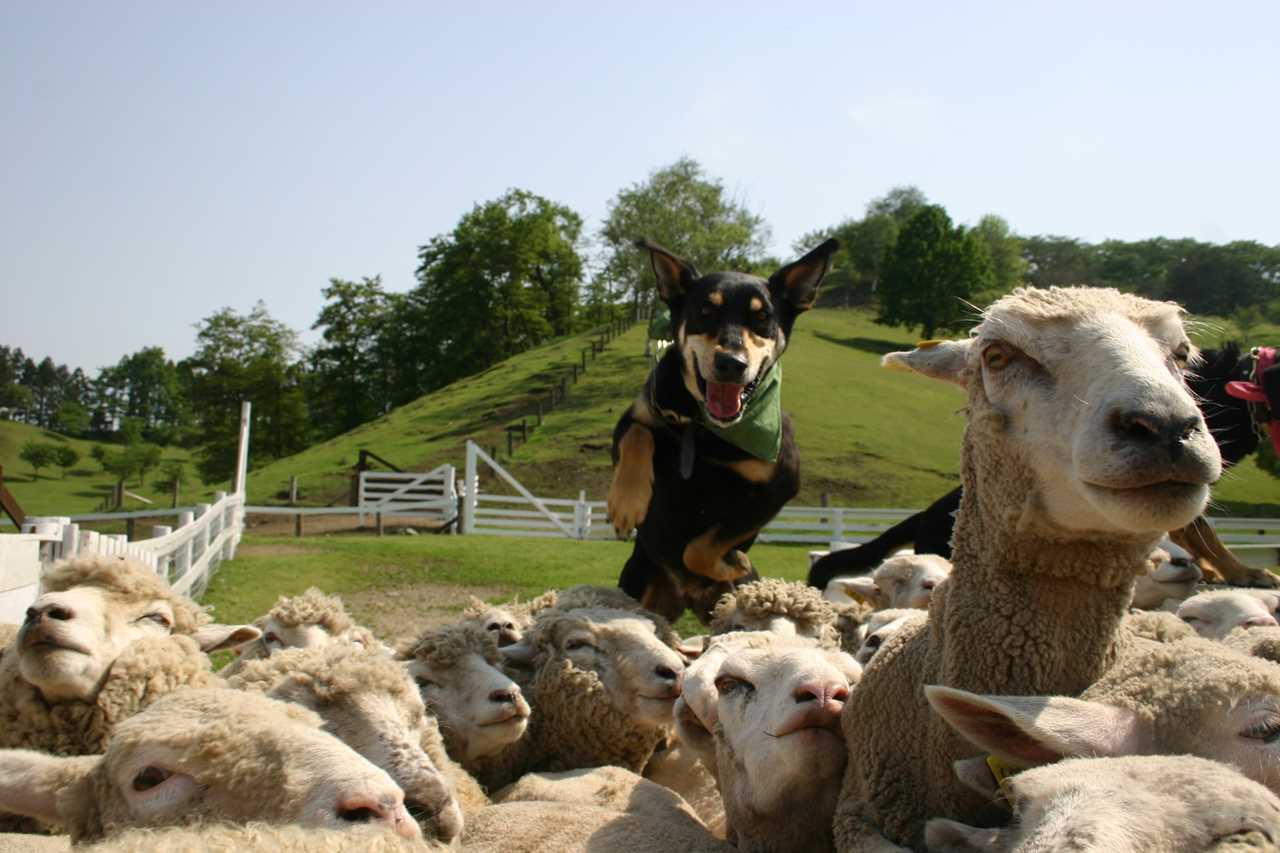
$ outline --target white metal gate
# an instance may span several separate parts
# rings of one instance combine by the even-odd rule
[[[431,517],[443,523],[454,520],[457,513],[457,488],[455,482],[456,469],[450,465],[442,465],[428,472],[390,472],[360,471],[357,503],[360,509],[360,521],[363,525],[365,513],[410,514]]]

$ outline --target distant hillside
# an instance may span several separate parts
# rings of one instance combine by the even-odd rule
[[[538,348],[428,395],[360,428],[253,472],[248,483],[252,502],[272,501],[286,489],[291,473],[299,476],[306,503],[324,503],[344,493],[361,447],[373,451],[406,469],[425,470],[446,462],[461,466],[466,438],[502,448],[498,460],[538,495],[570,497],[583,488],[593,500],[605,497],[610,476],[609,443],[613,424],[640,387],[647,369],[642,325],[637,325],[594,362],[579,383],[570,386],[569,399],[507,460],[503,427],[532,412],[535,401],[587,344],[583,336]],[[956,485],[963,399],[959,390],[925,379],[881,370],[880,354],[914,344],[913,334],[876,325],[862,312],[823,308],[801,317],[785,360],[784,407],[793,416],[803,461],[802,503],[816,503],[824,492],[837,504],[918,508]],[[1238,513],[1280,514],[1280,483],[1247,461],[1223,480],[1214,497],[1223,508]]]

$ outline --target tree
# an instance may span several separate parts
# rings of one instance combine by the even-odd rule
[[[161,465],[157,478],[153,483],[153,487],[158,491],[170,491],[172,495],[172,507],[176,509],[178,505],[181,488],[186,482],[186,464],[179,460],[169,460]]]
[[[1192,312],[1225,316],[1245,307],[1263,303],[1280,295],[1280,252],[1253,241],[1240,241],[1224,245],[1196,244],[1179,263],[1168,271],[1168,298],[1177,301]]]
[[[381,415],[390,408],[392,399],[391,379],[396,357],[388,349],[386,331],[391,327],[398,302],[383,290],[380,276],[354,282],[333,278],[322,292],[327,301],[312,328],[322,330],[322,343],[313,350],[310,357],[311,372],[308,378],[308,401],[311,414],[323,438],[340,434]]]
[[[993,282],[990,291],[979,292],[975,290],[975,303],[983,307],[1022,283],[1027,272],[1027,263],[1022,254],[1022,240],[1012,233],[1007,222],[996,214],[984,215],[970,232],[985,248],[991,262]]]
[[[936,330],[955,324],[969,311],[966,302],[974,293],[990,289],[994,282],[990,259],[982,243],[963,228],[954,227],[942,206],[930,205],[918,210],[905,225],[886,263],[880,294],[881,304],[877,322],[890,325],[921,326],[925,338],[931,338]]]
[[[54,414],[53,425],[54,429],[63,434],[78,437],[82,437],[88,433],[91,423],[91,417],[87,408],[79,402],[69,400],[62,403]]]
[[[872,200],[867,206],[866,213],[868,217],[889,216],[900,226],[904,225],[918,212],[929,204],[927,197],[924,192],[914,185],[899,185],[890,189],[885,195]]]
[[[58,467],[62,469],[62,476],[64,480],[68,469],[79,461],[80,455],[74,448],[67,444],[55,445],[52,457],[52,462]]]
[[[686,157],[650,174],[647,180],[623,189],[608,204],[608,213],[599,234],[604,247],[603,265],[598,277],[609,288],[611,298],[647,298],[654,285],[648,259],[633,246],[636,238],[650,238],[694,263],[699,270],[747,270],[764,255],[771,235],[764,219],[730,197],[719,179],[710,178],[696,161]]]
[[[296,333],[270,316],[261,301],[246,315],[225,307],[198,324],[196,353],[177,368],[189,374],[190,403],[197,422],[198,468],[206,483],[230,478],[235,468],[241,400],[252,400],[251,458],[263,463],[305,449],[312,433],[303,388],[304,368],[298,360],[299,348]]]
[[[55,464],[55,458],[57,446],[47,443],[30,440],[24,444],[19,453],[19,458],[29,464],[33,470],[33,479],[38,478],[40,469]]]
[[[401,315],[397,361],[403,366],[410,365],[417,378],[414,397],[572,330],[583,266],[577,250],[583,220],[571,209],[517,188],[468,212],[450,234],[438,236],[419,249],[418,283]]]

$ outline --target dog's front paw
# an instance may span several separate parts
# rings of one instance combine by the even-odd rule
[[[647,478],[615,476],[607,498],[607,516],[619,539],[624,540],[628,538],[631,532],[642,524],[646,516],[652,495],[652,485]]]
[[[753,571],[753,566],[747,554],[736,549],[730,549],[716,564],[713,578],[718,581],[727,582],[739,580]]]

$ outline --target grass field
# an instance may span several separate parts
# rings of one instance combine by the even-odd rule
[[[425,627],[455,618],[473,595],[492,602],[529,598],[545,591],[585,583],[613,586],[632,546],[628,543],[509,538],[489,536],[392,536],[346,535],[297,538],[246,536],[235,559],[220,567],[202,601],[213,605],[219,622],[249,622],[267,612],[278,596],[300,593],[311,585],[342,596],[356,620],[372,628],[385,642],[406,638]],[[809,567],[805,547],[758,545],[751,550],[751,558],[762,575],[803,580]],[[687,615],[678,626],[686,634],[699,632],[696,620]]]
[[[113,476],[104,472],[90,454],[95,442],[68,438],[59,434],[28,425],[9,421],[0,421],[0,465],[4,468],[5,485],[15,496],[28,515],[67,515],[94,512],[103,498],[110,494],[114,484]],[[36,480],[29,465],[17,456],[24,444],[31,440],[49,443],[66,443],[73,447],[82,457],[63,478],[60,468],[44,468]],[[170,506],[170,494],[154,489],[149,482],[144,485],[130,482],[128,490],[154,501],[154,506]],[[180,448],[164,448],[163,461],[189,461],[190,453]],[[148,505],[130,499],[129,509],[143,509]],[[149,478],[154,478],[156,472],[152,471]]]

